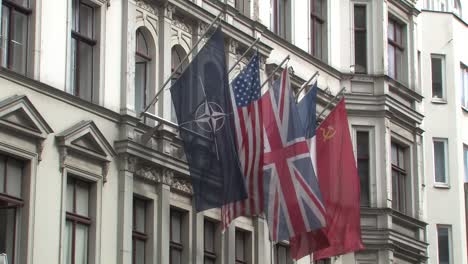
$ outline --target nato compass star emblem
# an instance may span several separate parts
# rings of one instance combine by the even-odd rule
[[[211,132],[215,133],[221,129],[224,126],[226,113],[225,115],[222,108],[217,103],[213,102],[208,102],[205,98],[205,101],[201,104],[199,106],[195,112],[195,118],[194,123],[195,121],[199,128],[207,132]]]

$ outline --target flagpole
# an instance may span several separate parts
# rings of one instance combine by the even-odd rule
[[[279,69],[281,68],[283,64],[290,60],[290,55],[287,55],[283,60],[273,71],[262,84],[260,87],[260,91],[262,89],[269,80],[278,70]]]
[[[165,87],[171,80],[184,63],[189,57],[193,52],[198,45],[224,13],[220,12],[210,24],[204,32],[199,38],[176,68],[175,68],[171,74],[166,80],[157,92],[151,101],[144,109],[144,110],[140,116],[150,108],[153,104],[157,102],[158,97],[164,89]]]
[[[229,70],[227,74],[229,75],[240,62],[248,53],[260,40],[259,36],[249,47],[235,63]]]
[[[320,118],[324,113],[331,105],[331,104],[335,102],[336,99],[346,91],[346,89],[344,86],[334,97],[333,99],[328,102],[324,109],[321,111],[319,115],[318,115],[316,120],[319,120]]]
[[[297,101],[300,94],[310,82],[311,80],[315,78],[315,77],[320,75],[319,72],[320,71],[316,71],[300,88],[296,94],[296,101]]]

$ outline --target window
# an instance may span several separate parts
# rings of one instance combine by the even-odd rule
[[[90,184],[88,183],[73,177],[68,177],[67,181],[66,200],[66,227],[65,236],[66,236],[64,248],[65,248],[65,255],[66,263],[88,263],[89,256],[88,252],[89,248],[89,232],[92,224],[92,220],[90,217]]]
[[[402,24],[398,22],[391,18],[389,18],[388,23],[388,30],[387,34],[388,40],[388,60],[389,76],[396,80],[402,80],[403,66],[403,56],[404,52],[403,37],[403,30],[404,28]]]
[[[25,75],[27,71],[27,63],[29,23],[30,15],[32,14],[32,10],[29,6],[29,0],[2,0],[1,29],[1,50],[0,54],[1,66],[2,66],[19,73]]]
[[[405,155],[405,149],[401,146],[392,142],[391,147],[392,173],[392,208],[398,211],[403,213],[407,213],[406,202],[407,204],[407,175]]]
[[[311,10],[310,14],[311,46],[311,54],[315,57],[324,60],[326,55],[324,51],[325,45],[324,46],[326,33],[325,20],[326,8],[325,4],[325,0],[311,0],[310,5],[310,10]]]
[[[21,208],[23,204],[22,194],[23,172],[24,165],[22,161],[9,157],[0,154],[0,253],[6,253],[10,264],[15,264],[15,261],[18,256],[19,248],[18,250],[20,229],[21,225],[19,216]]]
[[[170,264],[182,264],[183,262],[182,258],[183,248],[183,230],[182,226],[184,213],[181,211],[175,209],[171,209],[170,216]]]
[[[180,45],[174,45],[176,46],[172,47],[171,54],[171,72],[174,72],[176,69],[186,56],[187,53],[185,51]],[[172,80],[173,83],[180,75],[183,71],[188,65],[189,64],[188,60],[185,60],[182,66],[177,70],[177,74],[175,74]],[[175,110],[173,105],[171,102],[171,114],[170,118],[171,122],[177,123],[177,119]]]
[[[294,262],[293,261],[290,255],[290,250],[289,246],[279,243],[278,242],[275,246],[275,264],[291,264]]]
[[[249,263],[249,258],[248,254],[249,254],[248,246],[249,232],[237,229],[236,228],[235,237],[235,263],[238,264],[244,264]]]
[[[146,251],[145,249],[146,245],[146,241],[148,237],[146,227],[146,201],[135,197],[133,199],[133,216],[132,239],[132,248],[133,246],[132,255],[132,264],[145,264],[146,258]]]
[[[274,19],[273,24],[274,22],[273,28],[274,32],[280,36],[288,40],[291,40],[291,11],[290,0],[273,0]]]
[[[354,49],[355,53],[355,73],[367,73],[367,48],[366,11],[366,5],[354,5],[354,39],[355,45]]]
[[[435,98],[440,99],[444,98],[444,71],[445,67],[444,62],[444,57],[440,55],[437,55],[431,54],[431,65],[432,87],[432,98]]]
[[[144,110],[148,101],[148,82],[149,64],[151,61],[148,44],[144,34],[139,28],[136,32],[136,42],[135,65],[135,109],[138,113]]]
[[[329,259],[321,259],[323,260],[319,260],[312,262],[315,264],[331,264],[331,260]]]
[[[250,0],[235,0],[235,7],[239,12],[248,17],[250,16]]]
[[[447,158],[447,139],[434,139],[433,141],[434,159],[434,168],[435,182],[438,183],[444,184],[448,184],[447,173],[447,167],[446,163],[448,159]]]
[[[461,95],[462,93],[461,99],[461,103],[464,108],[468,109],[468,67],[464,66],[466,65],[461,65],[461,70],[460,74],[461,78]]]
[[[216,222],[205,219],[204,224],[204,263],[207,264],[214,264],[216,263],[216,259],[217,257],[215,248],[217,247],[215,245],[216,241],[215,236],[216,234],[217,224]]]
[[[467,183],[468,181],[468,146],[466,145],[464,145],[463,148],[464,167],[464,182]]]
[[[360,178],[360,190],[361,188],[360,197],[360,202],[361,206],[370,206],[370,189],[369,191],[370,185],[369,181],[370,175],[370,168],[369,145],[369,131],[357,131],[356,136],[357,143],[356,141],[357,149],[357,163],[358,171]]]
[[[439,264],[450,264],[451,262],[451,227],[449,226],[437,225],[438,247],[438,258]]]
[[[96,100],[97,95],[94,90],[96,81],[95,66],[100,64],[94,62],[97,55],[96,24],[96,16],[97,8],[94,6],[83,0],[72,0],[72,7],[71,56],[71,66],[72,68],[70,89],[72,94],[91,102]]]

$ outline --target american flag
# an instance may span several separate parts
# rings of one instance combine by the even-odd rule
[[[248,64],[232,82],[233,97],[234,113],[234,119],[236,134],[236,140],[241,166],[245,179],[248,195],[247,199],[226,205],[222,209],[222,217],[223,227],[226,228],[232,220],[240,216],[247,216],[259,214],[263,212],[263,171],[262,167],[263,161],[263,140],[262,109],[259,100],[261,96],[259,66],[259,57],[256,53]]]
[[[265,131],[264,176],[266,217],[270,231],[270,236],[273,241],[287,240],[296,235],[323,227],[326,223],[325,216],[325,210],[317,179],[313,167],[309,150],[309,146],[306,140],[303,126],[301,122],[296,104],[292,96],[288,71],[286,68],[278,80],[274,83],[273,88],[263,95],[261,99]]]

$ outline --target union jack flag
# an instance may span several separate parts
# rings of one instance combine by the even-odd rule
[[[325,216],[325,208],[322,201],[322,197],[312,163],[308,144],[305,138],[305,131],[301,122],[296,104],[292,96],[288,71],[286,68],[278,80],[274,82],[273,87],[261,97],[263,112],[265,150],[264,155],[264,172],[265,208],[267,220],[270,231],[270,236],[273,241],[289,240],[290,238],[299,234],[324,227],[326,223]]]
[[[232,86],[233,94],[232,98],[235,111],[233,112],[236,134],[236,141],[241,167],[245,180],[248,196],[246,200],[236,202],[223,206],[222,211],[222,216],[223,228],[227,227],[231,221],[240,216],[246,216],[257,215],[263,212],[263,143],[262,108],[259,100],[261,96],[259,68],[259,57],[256,53],[248,64],[232,82]]]

